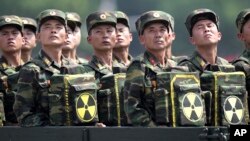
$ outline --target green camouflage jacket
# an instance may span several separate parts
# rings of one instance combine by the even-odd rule
[[[242,54],[236,59],[233,61],[232,62],[232,63],[235,67],[236,71],[243,71],[245,73],[246,77],[246,87],[249,94],[250,92],[250,51],[248,50],[244,50]]]
[[[78,64],[87,64],[88,62],[89,61],[85,59],[77,56],[76,57]]]
[[[108,67],[103,64],[104,63],[100,61],[96,56],[92,56],[92,58],[87,65],[83,65],[85,69],[86,74],[87,73],[92,72],[95,74],[96,81],[99,82],[100,78],[101,78],[105,75],[107,74],[111,74],[113,73],[112,70],[108,69]]]
[[[114,54],[113,59],[113,69],[115,74],[117,71],[114,69],[119,69],[118,72],[123,72],[125,73],[127,69],[128,66],[120,59],[116,56]],[[133,59],[131,55],[129,55],[128,58],[131,62],[132,60]]]
[[[173,67],[177,64],[171,60],[166,60],[166,67],[163,67],[158,61],[155,56],[154,56],[150,53],[146,51],[143,55],[141,55],[134,59],[128,68],[126,75],[126,79],[124,89],[124,94],[125,112],[127,113],[128,119],[134,127],[135,126],[149,126],[151,127],[156,126],[155,121],[153,97],[152,94],[156,84],[152,83],[151,80],[155,80],[156,74],[156,73],[161,72],[168,71],[169,68]]]
[[[20,70],[21,66],[16,67],[12,67],[7,64],[7,60],[3,57],[1,57],[0,60],[0,79],[1,77],[0,84],[0,101],[4,104],[0,104],[0,121],[6,120],[5,125],[9,125],[16,124],[17,122],[17,120],[13,110],[13,106],[15,98],[16,89],[16,85],[14,85],[18,82],[16,81],[18,77],[18,71]]]
[[[196,51],[195,51],[192,56],[191,56],[188,58],[181,61],[180,61],[178,65],[183,66],[187,66],[190,72],[194,72],[198,71],[200,74],[204,72],[204,70],[207,70],[207,68],[209,65],[207,61],[202,58],[200,54]],[[216,60],[216,64],[219,65],[230,65],[230,63],[228,63],[228,61],[222,58],[217,56]]]
[[[18,82],[18,90],[16,96],[16,100],[14,104],[14,110],[17,117],[18,123],[19,121],[20,126],[42,126],[50,124],[49,119],[48,95],[48,91],[50,86],[50,82],[49,80],[52,75],[61,73],[64,66],[70,65],[70,61],[62,57],[62,66],[60,66],[49,58],[44,51],[41,50],[37,56],[31,61],[25,64],[20,71]]]

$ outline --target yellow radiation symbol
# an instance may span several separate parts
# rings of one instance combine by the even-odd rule
[[[203,112],[203,104],[201,99],[197,94],[190,92],[186,94],[185,94],[182,101],[182,109],[185,116],[188,120],[192,122],[196,122],[200,120],[202,118]]]
[[[78,119],[83,122],[90,122],[95,116],[97,112],[97,106],[96,101],[93,96],[89,93],[83,93],[77,98],[76,103],[76,111]]]
[[[229,98],[228,96],[224,102],[223,108],[225,117],[227,121],[231,124],[238,124],[242,121],[244,114],[244,110],[242,102],[238,97],[234,96],[229,96]]]

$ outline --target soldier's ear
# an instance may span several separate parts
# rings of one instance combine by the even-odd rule
[[[145,43],[145,39],[143,35],[139,35],[139,40],[142,45],[146,44]]]
[[[36,38],[37,42],[40,42],[40,35],[39,31],[36,35]]]
[[[222,37],[222,36],[221,32],[218,32],[218,40],[220,41]]]
[[[237,33],[237,36],[239,40],[244,41],[244,35],[241,33]]]
[[[194,37],[189,37],[189,40],[192,45],[195,45],[196,44],[194,39],[192,38]]]
[[[91,36],[87,36],[87,41],[90,45],[92,40]]]
[[[131,32],[130,33],[129,37],[130,35],[130,42],[134,41],[133,40],[133,36]]]

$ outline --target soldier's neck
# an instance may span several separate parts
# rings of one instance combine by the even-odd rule
[[[171,46],[170,46],[166,48],[166,53],[165,54],[166,58],[171,59],[172,57],[172,50]]]
[[[60,46],[58,47],[54,47],[56,46],[52,47],[42,47],[43,50],[52,60],[53,61],[60,65],[61,65],[62,50]]]
[[[76,60],[76,50],[62,50],[62,53],[64,57],[69,59]]]
[[[128,47],[126,48],[122,47],[124,48],[114,48],[113,50],[113,54],[117,57],[124,63],[126,64],[126,65],[130,63],[130,61],[128,57],[129,53]]]
[[[9,66],[16,67],[24,64],[23,63],[23,62],[21,58],[21,51],[17,51],[19,52],[16,52],[12,53],[14,52],[8,53],[3,53],[4,58],[6,59]]]
[[[166,58],[165,53],[166,55],[166,50],[165,49],[163,50],[155,50],[157,51],[153,50],[149,50],[150,53],[154,55],[162,66],[165,67],[166,63]]]
[[[217,50],[217,46],[205,46],[201,47],[197,47],[197,50],[202,57],[210,64],[216,64]]]
[[[21,53],[21,59],[25,62],[27,62],[31,60],[31,56],[32,50],[22,50]]]
[[[111,71],[112,69],[112,65],[113,61],[111,60],[113,59],[112,56],[113,58],[112,51],[113,50],[103,51],[99,51],[95,50],[94,53],[97,58],[103,63],[104,63],[104,65],[108,66]]]

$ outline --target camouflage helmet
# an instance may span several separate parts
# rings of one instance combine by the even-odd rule
[[[5,16],[1,16],[0,19],[0,28],[7,25],[12,25],[18,27],[16,28],[22,32],[23,30],[23,26],[22,19],[19,17],[15,15],[3,15]]]
[[[66,12],[65,15],[66,13],[66,18],[67,22],[75,22],[78,27],[81,27],[82,24],[80,15],[74,12]]]
[[[24,27],[25,28],[29,28],[35,33],[36,33],[37,27],[37,23],[34,19],[26,17],[21,17]]]
[[[88,33],[90,33],[90,30],[96,26],[102,24],[108,24],[113,26],[116,27],[117,19],[115,15],[113,13],[105,11],[100,11],[102,12],[96,12],[89,14],[87,18],[86,19],[86,24]]]
[[[245,9],[240,12],[237,17],[236,21],[236,25],[238,29],[238,30],[241,34],[242,31],[242,28],[247,21],[250,17],[249,14],[250,16],[250,8],[246,9]]]
[[[36,19],[39,26],[39,29],[43,23],[51,19],[55,19],[59,21],[64,25],[66,25],[66,16],[64,12],[60,10],[54,9],[49,9],[45,10],[39,13],[39,14]]]
[[[191,12],[188,16],[185,23],[187,29],[191,37],[192,35],[192,29],[196,22],[197,22],[204,19],[208,19],[212,21],[216,24],[216,25],[218,29],[219,25],[218,17],[215,12],[209,9],[201,8],[203,9],[197,9]]]
[[[120,11],[115,11],[114,13],[117,19],[117,23],[121,23],[128,27],[130,27],[129,22],[129,18],[128,17],[124,12]]]
[[[165,12],[161,11],[150,11],[143,13],[137,20],[135,24],[136,24],[136,28],[139,35],[141,35],[143,32],[147,24],[148,25],[149,23],[156,22],[161,22],[165,24],[171,28],[173,31],[174,27],[174,18],[169,14]]]

